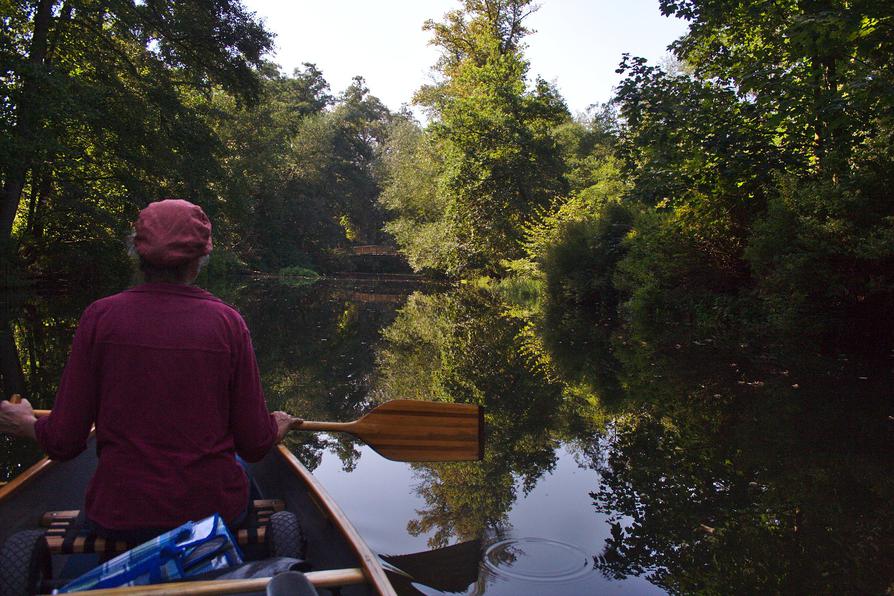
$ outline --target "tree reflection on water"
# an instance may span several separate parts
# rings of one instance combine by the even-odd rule
[[[608,579],[642,576],[671,593],[859,592],[882,593],[894,583],[894,484],[889,470],[892,450],[891,361],[764,349],[757,343],[724,342],[717,338],[635,337],[597,324],[584,313],[550,304],[524,309],[485,289],[466,286],[445,291],[318,284],[309,288],[255,282],[219,289],[217,293],[239,307],[251,329],[269,405],[315,420],[354,420],[380,402],[398,398],[482,404],[486,409],[487,447],[483,462],[414,466],[415,490],[423,503],[405,531],[427,537],[430,548],[479,539],[492,544],[512,533],[511,508],[557,467],[560,447],[581,467],[599,472],[590,494],[594,516],[607,516],[610,532],[601,550],[592,553],[594,567]],[[37,407],[50,407],[80,312],[90,300],[29,297],[4,301],[1,320],[4,395],[21,385]],[[357,464],[360,450],[350,437],[293,432],[288,443],[312,469],[327,451],[336,453],[347,471]],[[39,456],[33,446],[4,438],[0,443],[0,476],[6,481]]]
[[[596,512],[608,514],[612,534],[594,560],[602,574],[615,579],[641,575],[672,593],[775,593],[879,593],[890,587],[894,574],[894,513],[889,505],[894,493],[887,454],[894,453],[890,415],[891,360],[815,354],[815,350],[789,349],[708,338],[679,341],[666,334],[662,337],[625,336],[588,322],[584,313],[551,312],[548,304],[541,323],[544,349],[567,383],[583,381],[598,396],[610,421],[602,449],[588,453],[585,465],[600,472],[600,484],[591,494]],[[567,349],[568,338],[575,342],[575,333],[557,332],[557,319],[564,329],[588,330],[587,350]]]
[[[393,320],[396,307],[407,294],[401,285],[377,293],[347,284],[318,284],[300,287],[276,283],[253,283],[228,296],[239,308],[251,330],[268,405],[272,409],[281,409],[310,420],[329,421],[352,421],[370,410],[369,389],[375,366],[375,346],[379,337],[379,331]],[[346,471],[354,469],[360,454],[356,442],[345,434],[296,433],[288,435],[286,442],[310,469],[318,467],[325,449],[331,450],[339,456]]]
[[[596,510],[613,515],[612,536],[597,559],[598,568],[609,577],[619,578],[648,572],[655,583],[674,593],[741,591],[755,593],[773,592],[878,593],[889,587],[894,576],[894,516],[889,505],[894,494],[894,487],[884,453],[892,453],[891,429],[885,425],[885,408],[879,400],[889,371],[875,366],[876,381],[860,387],[853,365],[811,369],[805,361],[794,383],[792,373],[765,358],[714,345],[663,353],[642,348],[619,350],[631,405],[613,423],[607,452],[590,464],[601,473],[601,484],[592,494]],[[669,380],[663,389],[656,389],[655,375]]]
[[[521,492],[526,493],[556,465],[556,447],[561,443],[574,452],[580,465],[599,471],[601,480],[591,493],[595,512],[608,515],[612,533],[602,552],[594,553],[594,564],[606,577],[617,579],[641,575],[670,592],[883,592],[894,578],[894,515],[890,506],[894,493],[888,458],[892,445],[888,405],[882,400],[891,385],[890,363],[804,353],[770,354],[751,346],[708,338],[677,343],[666,339],[626,337],[588,320],[586,314],[548,306],[530,317],[483,290],[467,289],[436,295],[413,295],[384,335],[386,343],[380,352],[376,399],[384,400],[402,396],[484,404],[489,432],[485,460],[479,465],[448,464],[417,467],[417,492],[427,503],[407,529],[414,534],[431,533],[430,547],[476,538],[498,539],[509,530],[507,514]]]
[[[524,355],[515,349],[514,339],[519,332],[520,322],[499,315],[499,302],[481,290],[432,295],[413,294],[392,325],[383,332],[386,342],[379,354],[379,375],[373,393],[377,400],[385,401],[399,397],[479,404],[485,407],[487,432],[485,459],[481,464],[443,464],[417,467],[417,493],[425,499],[426,507],[409,526],[410,534],[417,535],[435,531],[428,543],[432,548],[446,546],[452,538],[463,542],[484,536],[501,536],[507,513],[516,499],[517,483],[526,494],[541,476],[555,467],[557,440],[550,431],[559,425],[562,399],[561,386],[532,371]]]

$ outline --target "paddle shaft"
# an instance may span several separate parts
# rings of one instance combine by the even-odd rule
[[[305,421],[293,423],[291,430],[334,432],[346,432],[360,439],[384,457],[397,461],[460,461],[479,460],[483,458],[483,410],[478,406],[471,405],[409,400],[395,400],[378,406],[359,419],[351,422],[333,422]],[[51,410],[35,410],[34,415],[39,417],[48,415]]]
[[[320,431],[345,432],[351,432],[354,424],[353,422],[329,422],[307,421],[297,422],[292,425],[291,430]]]
[[[351,432],[352,422],[328,422],[304,421],[293,424],[291,430],[320,431],[343,432]],[[50,415],[51,410],[41,409],[34,410],[35,417],[44,417]]]
[[[292,430],[344,432],[351,432],[353,422],[328,422],[304,421],[294,423],[291,429]],[[50,415],[51,410],[43,409],[33,409],[35,417],[44,417]]]

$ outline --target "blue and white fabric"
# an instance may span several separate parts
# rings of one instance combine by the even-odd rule
[[[216,514],[198,522],[190,522],[159,536],[112,559],[76,579],[53,593],[65,593],[123,586],[145,585],[186,579],[216,570],[229,568],[243,564],[242,554],[220,515]]]

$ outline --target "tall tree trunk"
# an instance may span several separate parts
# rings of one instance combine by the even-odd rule
[[[47,204],[48,196],[52,188],[53,176],[53,172],[47,167],[40,167],[32,170],[32,175],[34,182],[31,193],[27,223],[27,230],[32,239],[39,240],[43,235],[43,219],[42,217],[45,205]]]
[[[28,210],[28,215],[26,221],[26,229],[29,234],[32,233],[34,218],[35,218],[36,204],[38,196],[38,182],[41,178],[41,167],[31,169],[31,183],[30,198]]]
[[[811,116],[814,135],[814,154],[817,170],[821,172],[824,168],[825,164],[825,160],[827,136],[826,124],[822,116],[823,98],[822,69],[819,58],[815,55],[811,57],[811,72],[812,98]]]
[[[836,107],[834,112],[830,112],[826,125],[827,133],[826,159],[827,165],[832,181],[837,184],[844,171],[851,150],[848,127],[843,116],[842,108]],[[844,100],[840,92],[837,78],[837,64],[835,58],[827,56],[823,61],[823,82],[826,99],[825,108],[829,110],[829,106],[840,106]]]
[[[19,101],[16,106],[16,124],[12,134],[16,148],[3,176],[4,182],[0,202],[0,243],[4,243],[10,237],[13,223],[21,198],[28,170],[32,165],[35,155],[33,134],[39,123],[40,113],[39,100],[40,94],[37,74],[44,65],[48,48],[48,36],[53,6],[56,0],[39,0],[35,15],[32,39],[26,68],[22,75],[22,90]]]

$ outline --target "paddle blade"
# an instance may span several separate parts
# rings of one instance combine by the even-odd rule
[[[417,401],[413,400],[394,400],[381,405],[352,424],[350,431],[384,457],[397,461],[416,462],[467,461],[482,459],[484,450],[483,429],[483,408],[475,405]]]

